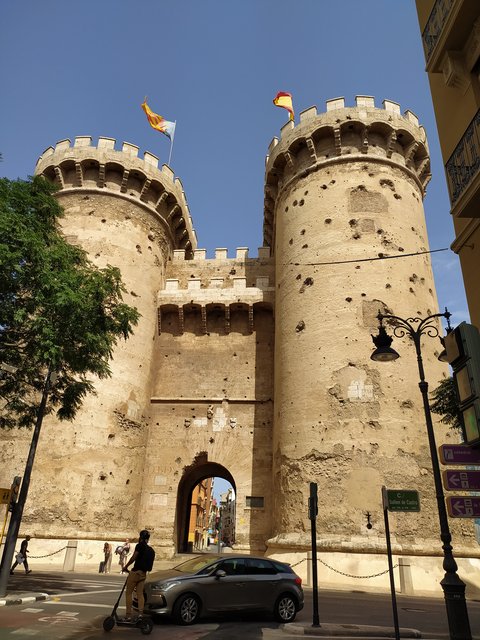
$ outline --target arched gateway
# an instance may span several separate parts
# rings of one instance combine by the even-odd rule
[[[230,472],[223,466],[215,462],[209,462],[205,453],[203,456],[199,456],[191,466],[186,468],[178,487],[175,524],[176,552],[183,553],[191,550],[188,539],[190,511],[192,503],[192,494],[195,487],[198,483],[207,478],[219,477],[229,482],[235,490],[235,482]]]

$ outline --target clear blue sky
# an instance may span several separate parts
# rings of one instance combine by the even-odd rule
[[[431,250],[449,246],[454,237],[449,212],[449,205],[415,9],[413,0],[174,0],[84,0],[76,3],[57,0],[5,0],[0,7],[1,124],[0,151],[3,155],[0,174],[12,178],[30,175],[41,152],[56,141],[81,135],[105,136],[132,143],[159,156],[162,163],[168,160],[169,140],[149,127],[140,105],[146,94],[153,110],[178,124],[171,165],[183,182],[201,248],[207,248],[207,256],[212,258],[215,247],[227,247],[232,257],[237,246],[248,246],[253,257],[261,244],[264,160],[268,144],[286,121],[287,112],[272,105],[273,96],[280,90],[292,92],[297,113],[315,104],[323,112],[326,99],[344,95],[348,106],[353,106],[356,94],[374,95],[379,107],[384,97],[399,102],[403,111],[408,108],[418,115],[429,136],[433,176],[425,203]],[[449,306],[455,324],[468,317],[458,260],[450,251],[433,255],[440,307]]]

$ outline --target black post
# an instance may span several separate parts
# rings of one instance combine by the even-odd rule
[[[312,564],[313,597],[313,612],[312,627],[320,627],[319,617],[318,596],[318,584],[317,561],[316,523],[316,517],[318,513],[317,483],[311,482],[310,485],[309,512],[309,516],[311,523]]]
[[[0,597],[6,596],[8,579],[20,526],[24,508],[27,499],[32,469],[48,397],[51,372],[49,368],[45,381],[34,430],[20,490],[18,502],[13,505],[10,521],[5,543],[0,572]]]
[[[382,489],[382,499],[384,515],[385,530],[386,538],[387,554],[389,570],[390,584],[392,604],[395,635],[395,640],[400,640],[400,635],[398,617],[398,613],[395,589],[391,544],[389,524],[388,513],[388,500],[385,486]]]

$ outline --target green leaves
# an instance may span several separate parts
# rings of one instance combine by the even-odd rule
[[[35,421],[38,393],[42,390],[48,365],[58,374],[51,390],[47,413],[55,409],[60,419],[72,419],[86,394],[95,390],[87,375],[92,374],[104,379],[110,375],[109,361],[118,338],[127,339],[139,319],[139,311],[122,302],[124,288],[119,269],[109,266],[100,270],[92,264],[83,250],[66,242],[59,230],[58,220],[64,214],[53,194],[56,189],[41,176],[28,181],[0,179],[0,361],[18,368],[16,374],[0,372],[0,404],[2,411],[0,426],[31,426]]]
[[[441,421],[444,424],[449,425],[452,430],[457,430],[462,433],[461,413],[459,409],[456,393],[455,384],[453,377],[449,377],[442,380],[438,386],[432,391],[431,395],[433,402],[430,406],[432,412],[442,416]]]

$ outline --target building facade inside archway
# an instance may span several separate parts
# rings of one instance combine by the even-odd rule
[[[143,314],[133,337],[115,349],[111,379],[96,382],[97,395],[87,398],[74,422],[59,428],[51,416],[45,421],[23,524],[40,539],[122,539],[146,527],[159,557],[171,558],[178,552],[185,518],[183,494],[203,478],[219,475],[236,487],[235,550],[273,556],[298,565],[296,570],[306,577],[310,545],[309,482],[318,483],[318,552],[331,569],[324,569],[323,583],[348,584],[344,574],[374,574],[385,565],[385,539],[382,522],[381,486],[419,490],[422,507],[420,513],[392,516],[393,552],[409,559],[414,587],[425,590],[428,576],[441,571],[441,547],[430,458],[414,350],[405,338],[398,361],[381,365],[369,359],[379,311],[414,318],[438,312],[423,207],[430,166],[426,135],[415,114],[386,99],[379,109],[370,96],[357,96],[355,106],[346,107],[343,99],[330,100],[324,113],[313,107],[300,114],[299,123],[288,122],[269,146],[265,175],[264,243],[254,258],[242,247],[232,256],[220,248],[210,257],[198,245],[182,183],[149,152],[140,160],[137,147],[124,143],[119,151],[111,138],[65,140],[42,153],[35,171],[58,184],[58,198],[66,213],[61,223],[68,240],[83,246],[97,266],[118,265],[128,290],[125,299]],[[28,434],[2,436],[1,461],[7,477],[17,475],[28,446]],[[461,528],[453,524],[454,548],[469,571],[479,556],[472,523]],[[449,371],[436,358],[442,346],[431,340],[423,349],[427,377],[433,388]],[[441,425],[436,432],[440,444],[449,436]],[[374,584],[388,584],[386,575]],[[367,512],[374,527],[367,528]]]

